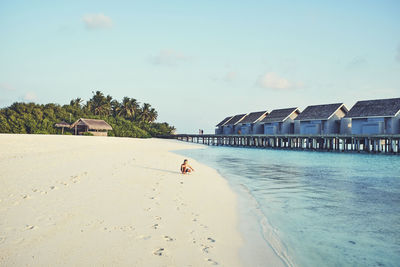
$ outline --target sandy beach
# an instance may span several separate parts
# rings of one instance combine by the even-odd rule
[[[237,226],[237,200],[227,183],[215,170],[194,161],[190,162],[197,171],[190,175],[180,175],[179,166],[184,158],[168,151],[198,147],[170,140],[38,135],[0,135],[0,266],[206,266],[210,265],[243,266],[238,251],[243,242]]]

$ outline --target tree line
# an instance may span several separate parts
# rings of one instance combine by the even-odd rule
[[[135,98],[124,97],[120,102],[109,95],[105,96],[101,91],[95,91],[91,99],[85,102],[80,98],[72,99],[68,105],[61,105],[52,103],[46,104],[27,103],[15,102],[11,106],[0,109],[0,133],[46,134],[58,134],[62,131],[54,126],[55,124],[62,121],[72,123],[80,118],[103,119],[112,126],[113,130],[108,132],[110,136],[129,137],[146,138],[155,136],[172,134],[176,129],[167,123],[159,123],[155,122],[158,116],[157,112],[150,104],[146,103],[140,104]],[[73,134],[66,130],[65,134]]]

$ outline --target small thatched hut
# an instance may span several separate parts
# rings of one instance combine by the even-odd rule
[[[57,128],[61,128],[62,130],[62,135],[64,132],[64,128],[70,128],[70,124],[66,123],[68,122],[62,121],[60,122],[55,124],[56,129]]]
[[[74,123],[69,127],[74,129],[74,134],[77,135],[81,135],[87,132],[93,134],[91,135],[100,136],[107,136],[108,132],[106,131],[111,130],[112,130],[112,128],[108,123],[103,120],[93,119],[87,119],[81,118]]]

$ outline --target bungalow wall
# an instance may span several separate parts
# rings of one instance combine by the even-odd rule
[[[351,132],[354,134],[400,134],[400,115],[394,117],[382,117],[360,118],[352,118],[352,128]]]
[[[234,126],[232,125],[227,125],[223,126],[223,134],[225,135],[229,135],[234,133]]]
[[[300,124],[300,134],[321,134],[321,128],[322,121],[320,120],[314,120],[310,121],[301,121]]]
[[[351,118],[342,118],[340,122],[340,133],[343,134],[351,134],[352,132],[352,122]]]
[[[252,126],[252,134],[264,134],[264,124],[260,123],[254,123]]]
[[[327,120],[321,120],[301,121],[300,124],[300,134],[335,134],[340,132],[340,120],[336,118],[334,115],[331,119]]]
[[[326,122],[323,129],[322,130],[322,134],[336,134],[340,133],[340,130],[341,120],[345,115],[345,113],[341,110],[339,110],[328,120]]]
[[[400,134],[400,114],[398,114],[398,115],[392,118],[392,129],[393,129],[392,133],[395,134]]]
[[[245,123],[247,124],[243,124],[240,126],[240,130],[241,134],[245,134],[244,135],[248,134],[252,134],[252,128],[253,128],[251,123]]]
[[[342,110],[338,110],[336,113],[327,120],[316,120],[304,121],[300,121],[300,134],[336,134],[340,133],[340,125],[341,120],[345,114]]]
[[[223,134],[223,128],[224,127],[220,126],[215,129],[215,133],[216,135]]]
[[[281,122],[265,123],[264,128],[264,134],[270,134],[268,135],[277,134],[293,134],[294,132],[294,123],[293,121],[288,119],[287,121]]]
[[[296,134],[300,134],[300,122],[299,120],[295,120],[294,123],[294,133]]]
[[[232,134],[240,134],[238,133],[242,134],[241,131],[242,124],[238,124],[233,126],[233,130]]]

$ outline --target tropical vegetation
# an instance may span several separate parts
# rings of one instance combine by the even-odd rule
[[[71,123],[80,118],[103,119],[112,126],[113,130],[108,132],[110,136],[129,137],[145,138],[163,135],[168,135],[174,132],[175,128],[167,123],[161,123],[155,122],[158,116],[157,112],[150,104],[146,103],[140,104],[135,98],[124,97],[120,102],[109,95],[105,96],[101,91],[95,91],[91,99],[85,102],[80,98],[72,99],[68,105],[61,105],[52,103],[46,104],[27,103],[15,102],[11,106],[0,109],[0,133],[49,134],[57,134],[62,133],[60,129],[55,127],[56,123],[63,121]],[[67,130],[64,134],[71,134]]]

